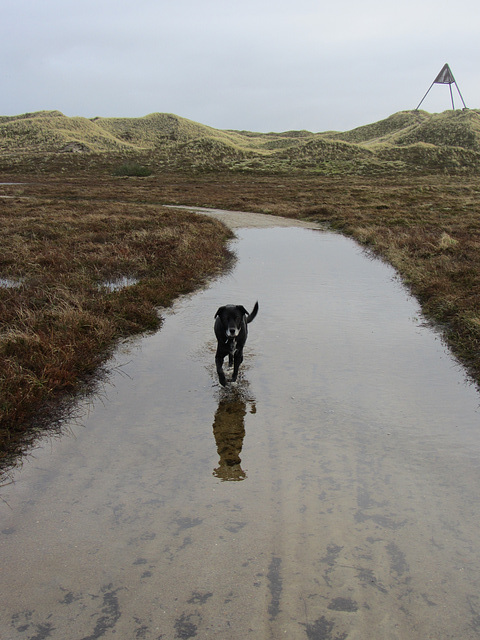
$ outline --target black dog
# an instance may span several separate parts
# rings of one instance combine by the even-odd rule
[[[215,320],[214,331],[218,342],[215,360],[219,381],[222,386],[226,386],[226,379],[223,370],[223,363],[225,356],[229,355],[229,366],[233,366],[233,373],[231,381],[235,382],[237,378],[239,367],[243,360],[243,349],[246,342],[248,333],[247,324],[253,321],[257,314],[258,310],[258,302],[256,302],[250,315],[243,306],[237,305],[228,305],[220,307],[215,314]]]

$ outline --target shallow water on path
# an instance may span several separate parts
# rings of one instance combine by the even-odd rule
[[[182,298],[167,314],[160,332],[123,346],[115,358],[121,366],[81,426],[71,426],[71,435],[43,446],[16,474],[15,483],[2,489],[0,537],[1,639],[11,639],[186,638],[300,640],[478,638],[480,623],[479,397],[433,331],[422,325],[419,308],[383,262],[369,259],[353,241],[308,228],[240,228],[233,246],[239,258],[233,270],[198,293]],[[216,309],[226,303],[242,304],[250,311],[258,298],[260,313],[251,324],[239,384],[222,389],[215,378],[213,323]]]

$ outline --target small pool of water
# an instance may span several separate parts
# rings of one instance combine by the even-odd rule
[[[23,283],[24,281],[21,279],[4,278],[0,277],[0,288],[16,288],[20,287]]]
[[[105,281],[99,284],[99,288],[104,289],[110,292],[115,292],[134,285],[140,281],[137,278],[129,276],[123,276],[112,280]]]

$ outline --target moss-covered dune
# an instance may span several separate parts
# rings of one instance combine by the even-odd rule
[[[480,113],[476,111],[447,111],[441,114],[434,114],[430,117],[424,118],[414,126],[399,132],[393,141],[397,145],[415,144],[420,142],[431,144],[442,147],[459,147],[476,151],[480,151]]]
[[[391,137],[399,132],[408,131],[424,121],[429,119],[430,115],[425,112],[417,111],[402,111],[394,114],[383,120],[370,124],[362,126],[346,132],[333,132],[324,134],[326,138],[362,145],[368,145],[391,141]]]
[[[101,130],[118,139],[129,143],[141,148],[155,149],[169,143],[184,143],[194,140],[203,139],[219,141],[234,146],[241,144],[242,136],[233,132],[218,130],[172,114],[154,113],[140,118],[95,118],[94,122]]]
[[[155,113],[139,118],[96,118],[68,117],[57,111],[46,111],[16,116],[0,116],[0,169],[7,170],[15,168],[32,171],[50,171],[99,167],[109,171],[119,159],[129,157],[148,164],[150,170],[217,170],[275,172],[303,171],[328,174],[344,173],[367,174],[383,172],[440,171],[477,173],[480,169],[480,110],[463,110],[432,114],[422,111],[401,111],[383,120],[344,132],[313,133],[308,130],[264,133],[216,129],[172,114]],[[75,159],[66,159],[68,152],[74,152]]]
[[[461,147],[480,150],[480,112],[476,110],[454,111],[450,110],[439,114],[430,114],[424,111],[405,111],[396,113],[383,120],[342,133],[335,132],[323,134],[326,138],[372,147],[379,146],[400,146],[421,143],[427,143],[439,146]]]
[[[117,151],[131,147],[127,142],[113,136],[109,132],[98,127],[95,122],[85,118],[77,117],[69,118],[57,111],[41,112],[14,117],[0,117],[0,150],[4,153],[27,153],[64,152],[71,151],[99,153]]]

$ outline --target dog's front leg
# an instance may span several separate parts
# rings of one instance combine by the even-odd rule
[[[239,369],[240,366],[243,361],[243,355],[242,351],[236,351],[234,355],[234,364],[233,373],[231,381],[234,382],[237,380]]]
[[[222,386],[226,386],[226,380],[225,375],[223,369],[223,361],[225,356],[220,354],[217,352],[215,359],[217,372],[218,374],[219,381]]]

